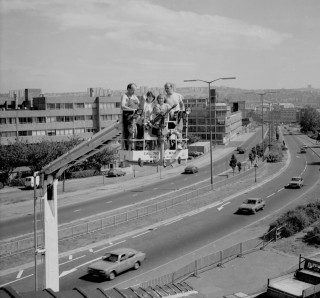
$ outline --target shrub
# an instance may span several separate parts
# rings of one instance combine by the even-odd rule
[[[14,186],[24,186],[25,184],[25,180],[22,178],[17,178],[15,179],[11,179],[9,185],[13,187]]]
[[[301,205],[297,207],[293,210],[289,210],[278,218],[275,222],[271,223],[269,227],[269,231],[276,227],[284,226],[282,230],[282,237],[288,237],[293,235],[301,231],[312,224],[320,219],[320,200],[318,200],[305,205]]]
[[[1,181],[0,184],[0,189],[4,188],[4,185]]]
[[[271,154],[270,152],[268,156],[267,157],[267,162],[280,162],[282,160],[282,156],[277,152],[278,153],[273,152]]]
[[[68,175],[68,179],[74,179],[81,178],[90,177],[101,174],[98,171],[94,170],[84,170],[82,171],[73,172]]]
[[[320,245],[320,222],[318,222],[313,228],[313,230],[307,232],[307,233],[304,238],[305,239],[303,240],[309,244],[313,244]]]

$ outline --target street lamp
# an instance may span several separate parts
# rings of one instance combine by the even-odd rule
[[[256,162],[254,166],[255,172],[255,182],[257,182],[256,175],[256,171],[258,167],[257,163]]]
[[[210,155],[211,179],[211,190],[213,187],[213,172],[212,153],[212,130],[211,107],[211,103],[210,84],[219,80],[223,80],[236,79],[236,77],[225,77],[221,78],[218,78],[214,80],[210,81],[207,81],[198,79],[188,80],[184,80],[184,82],[194,82],[198,81],[203,82],[208,84],[209,98],[209,108],[210,112],[209,116],[210,126]],[[216,140],[216,99],[214,100],[215,114],[215,142]]]
[[[263,154],[262,159],[264,162],[264,126],[263,109],[264,109],[263,102],[264,95],[268,94],[269,93],[279,93],[276,91],[270,91],[266,92],[254,92],[259,95],[260,95],[262,104],[262,154]]]

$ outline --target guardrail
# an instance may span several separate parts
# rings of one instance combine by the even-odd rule
[[[91,221],[75,225],[67,228],[59,229],[58,236],[59,241],[80,236],[120,224],[141,218],[159,212],[163,211],[190,200],[195,199],[211,191],[211,185],[208,185],[195,190],[191,189],[195,186],[190,187],[189,193],[180,195],[169,199],[146,206],[122,213]],[[1,258],[28,251],[34,249],[34,237],[32,236],[26,238],[4,243],[0,245],[0,258]],[[244,172],[242,172],[213,184],[214,189],[232,182],[240,177],[243,177],[251,173],[255,169],[252,167]],[[40,231],[37,240],[39,246],[43,245],[43,236]]]
[[[150,286],[162,285],[179,282],[185,280],[193,275],[196,276],[200,273],[223,265],[223,264],[243,255],[262,249],[269,243],[274,240],[275,232],[275,228],[269,232],[261,237],[248,240],[234,245],[224,250],[219,251],[200,258],[193,261],[177,270],[173,272],[142,283],[136,287],[146,288]]]

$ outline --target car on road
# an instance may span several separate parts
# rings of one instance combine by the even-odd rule
[[[306,153],[307,152],[305,148],[303,147],[301,147],[300,152],[301,153]]]
[[[137,270],[145,259],[146,258],[146,254],[140,251],[135,250],[130,248],[119,248],[106,253],[100,260],[89,265],[87,270],[88,274],[93,276],[106,278],[112,280],[119,274],[130,269]]]
[[[198,173],[199,169],[197,166],[193,165],[190,165],[188,166],[184,169],[184,173],[191,174]]]
[[[109,169],[111,170],[107,171],[106,176],[108,177],[112,177],[125,176],[126,172],[119,169]]]
[[[301,188],[303,185],[303,178],[299,176],[295,176],[297,177],[292,177],[290,181],[288,186],[286,187],[293,188]]]
[[[257,211],[262,210],[264,209],[265,205],[266,204],[264,200],[260,198],[249,198],[246,200],[239,206],[238,211],[240,213],[251,213],[255,214]]]
[[[239,154],[244,154],[246,150],[245,148],[241,147],[237,147],[237,149],[235,150],[237,150]]]

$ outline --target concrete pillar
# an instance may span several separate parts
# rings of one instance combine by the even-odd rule
[[[59,291],[59,266],[58,243],[58,224],[57,201],[57,193],[58,179],[54,179],[50,174],[44,182],[44,194],[43,198],[44,206],[44,228],[45,234],[44,238],[45,252],[45,288],[50,288],[54,291]]]

